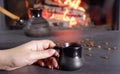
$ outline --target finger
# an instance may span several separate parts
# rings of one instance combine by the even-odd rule
[[[40,66],[44,67],[45,65],[44,61],[42,60],[38,60],[37,62]]]
[[[39,40],[41,41],[36,41],[35,43],[37,46],[37,50],[43,50],[54,47],[56,45],[53,41],[49,40]]]
[[[53,41],[49,40],[43,40],[43,48],[45,49],[54,47],[56,45]]]
[[[51,69],[54,67],[51,65],[51,61],[48,60],[50,59],[45,59],[46,67],[50,68]]]
[[[55,50],[53,49],[47,49],[49,50],[44,50],[36,52],[34,52],[34,54],[32,56],[33,59],[44,59],[52,56],[53,54],[54,56]]]
[[[56,51],[54,55],[55,57],[59,57],[60,56],[58,51]]]
[[[55,57],[51,57],[50,56],[49,61],[51,61],[51,65],[55,68],[57,68],[58,67],[58,63]]]

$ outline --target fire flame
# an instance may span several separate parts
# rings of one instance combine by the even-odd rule
[[[50,19],[52,19],[64,21],[68,21],[69,22],[69,26],[70,28],[78,24],[82,24],[83,26],[83,22],[80,22],[79,19],[76,18],[76,16],[76,14],[71,13],[72,10],[76,10],[80,12],[85,13],[85,9],[84,8],[80,6],[81,2],[81,0],[54,0],[53,2],[57,3],[58,5],[63,6],[64,4],[64,10],[62,11],[60,11],[56,13],[56,11],[50,11],[47,9],[43,9],[43,14],[41,15],[45,18]],[[81,18],[82,18],[83,21],[87,20],[86,19],[86,15],[84,14],[81,15],[77,15],[78,16]]]

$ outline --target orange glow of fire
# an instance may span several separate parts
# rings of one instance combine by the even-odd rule
[[[84,13],[85,11],[85,9],[84,8],[80,6],[81,2],[81,0],[65,0],[63,3],[63,0],[55,0],[52,2],[55,2],[59,5],[65,5],[65,10],[62,11],[58,13],[53,13],[51,12],[47,9],[43,9],[43,14],[42,15],[44,18],[58,20],[64,21],[68,21],[69,22],[69,26],[70,28],[74,26],[75,26],[81,22],[78,22],[78,19],[74,16],[68,16],[72,13],[70,13],[70,9],[78,10],[79,11]],[[82,17],[83,21],[86,20],[86,15],[84,14],[80,17]]]
[[[27,9],[28,17],[29,18],[31,18],[31,13],[29,7],[29,1],[27,0],[25,0],[25,5]]]

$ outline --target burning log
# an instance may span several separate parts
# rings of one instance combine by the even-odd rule
[[[44,9],[42,11],[42,16],[48,20],[53,20],[69,22],[68,24],[70,25],[67,25],[69,28],[75,26],[80,25],[78,26],[82,25],[80,26],[84,25],[85,27],[86,23],[86,15],[85,10],[84,8],[80,6],[81,2],[81,0],[44,0],[44,2],[40,3],[39,4],[41,5],[38,5],[38,3],[33,6],[36,8],[40,8]]]
[[[64,7],[66,6],[63,1],[59,0],[45,0],[45,4],[51,6]],[[65,1],[66,0],[64,0],[64,1]]]

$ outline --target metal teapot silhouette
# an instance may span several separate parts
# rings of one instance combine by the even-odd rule
[[[13,14],[5,9],[1,7],[0,8],[0,12],[6,15],[17,22],[19,24],[25,26],[23,28],[24,32],[27,36],[31,36],[36,37],[48,35],[52,32],[48,22],[46,22],[48,21],[44,19],[41,15],[42,10],[40,9],[36,9],[32,8],[30,9],[31,11],[32,17],[27,20],[22,19],[19,17]]]

